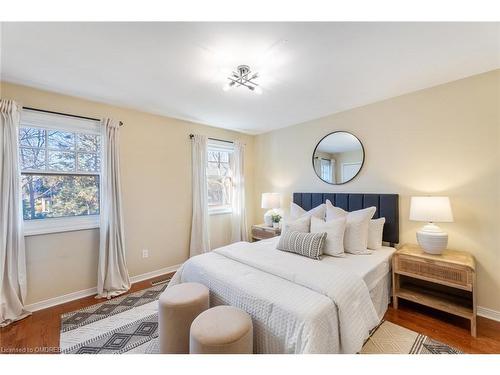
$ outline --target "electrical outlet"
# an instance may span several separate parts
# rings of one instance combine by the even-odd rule
[[[147,249],[143,249],[142,252],[142,258],[148,258],[149,256],[149,250]]]

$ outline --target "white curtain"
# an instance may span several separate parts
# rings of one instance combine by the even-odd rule
[[[206,173],[207,165],[207,136],[195,135],[192,138],[192,223],[191,230],[190,253],[190,257],[210,251],[209,232],[208,198],[207,177]]]
[[[232,212],[232,233],[231,238],[232,242],[244,241],[248,241],[246,214],[245,203],[245,189],[244,166],[244,157],[245,145],[238,141],[234,141],[234,148],[231,163],[233,178]]]
[[[119,138],[120,122],[110,119],[103,119],[101,126],[101,140],[103,147],[101,182],[100,238],[97,294],[97,298],[110,298],[124,293],[129,290],[131,285],[126,264],[126,254],[121,193],[119,147]]]
[[[336,182],[336,161],[333,159],[331,159],[330,161],[331,167],[330,165],[331,171],[331,181],[334,185]]]
[[[24,318],[30,314],[24,308],[27,290],[26,285],[26,267],[20,185],[20,172],[18,156],[18,135],[21,106],[11,100],[0,100],[0,144],[2,148],[0,152],[0,275],[0,327],[4,327],[14,321]]]

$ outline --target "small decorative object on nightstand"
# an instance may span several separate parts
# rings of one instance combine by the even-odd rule
[[[280,222],[282,218],[281,214],[275,213],[272,216],[272,224],[273,228],[279,228],[280,226]]]
[[[265,224],[260,224],[258,225],[253,225],[252,228],[252,239],[253,241],[257,241],[274,237],[278,236],[282,233],[280,228],[276,228],[270,227]]]
[[[271,227],[273,224],[272,219],[272,215],[280,213],[276,210],[279,209],[281,205],[281,194],[277,193],[263,193],[261,201],[261,207],[265,209],[269,209],[264,215],[264,221],[266,226]]]
[[[467,252],[450,250],[445,250],[441,255],[432,255],[425,252],[417,245],[405,245],[394,254],[393,261],[393,306],[397,310],[399,298],[407,300],[469,319],[471,323],[471,335],[476,337],[476,284],[475,261],[473,256]]]
[[[417,241],[424,251],[431,254],[440,254],[446,249],[448,241],[448,234],[436,225],[435,222],[453,222],[453,217],[449,198],[444,196],[425,196],[421,197],[411,197],[410,212],[409,219],[413,221],[429,222],[417,232]]]

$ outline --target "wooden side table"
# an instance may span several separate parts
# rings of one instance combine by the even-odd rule
[[[476,282],[475,261],[473,256],[466,252],[450,250],[446,250],[440,255],[434,255],[426,253],[417,245],[405,245],[394,254],[393,261],[393,308],[398,309],[398,299],[400,298],[414,302],[469,319],[471,323],[471,335],[476,337]]]
[[[257,241],[274,237],[278,236],[282,233],[280,228],[275,228],[267,226],[264,224],[257,224],[259,225],[254,225],[253,224],[251,234],[252,232],[252,239],[253,241]]]

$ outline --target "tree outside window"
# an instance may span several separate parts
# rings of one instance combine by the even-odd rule
[[[209,146],[208,151],[207,173],[208,193],[208,202],[209,208],[212,212],[217,211],[231,211],[232,188],[233,190],[232,182],[231,159],[232,151]]]
[[[21,127],[19,134],[23,213],[24,220],[29,220],[76,216],[99,215],[99,183],[101,156],[100,149],[100,139],[98,135],[29,127]]]

